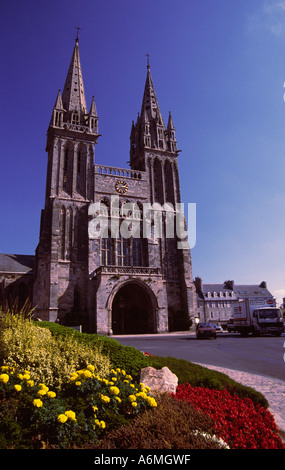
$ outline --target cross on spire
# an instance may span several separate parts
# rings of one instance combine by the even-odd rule
[[[80,41],[79,40],[79,32],[81,29],[81,28],[77,26],[75,29],[77,30],[76,42]]]
[[[147,60],[147,67],[149,70],[150,66],[149,59],[150,55],[148,53],[146,54]]]

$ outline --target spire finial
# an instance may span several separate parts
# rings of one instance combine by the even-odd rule
[[[79,40],[79,32],[81,29],[81,28],[77,26],[75,29],[77,30],[76,42],[80,41]]]
[[[147,68],[150,69],[150,65],[149,60],[150,55],[148,53],[146,54],[147,60]]]

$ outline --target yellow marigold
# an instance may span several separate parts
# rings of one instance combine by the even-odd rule
[[[30,374],[29,373],[25,373],[23,376],[24,381],[25,380],[29,380],[30,378]]]
[[[100,394],[100,396],[101,400],[105,402],[105,403],[109,403],[110,402],[110,398],[109,397],[102,394]]]
[[[28,380],[27,383],[30,387],[34,386],[34,381],[32,380]]]
[[[72,381],[77,379],[78,378],[78,374],[76,372],[72,373],[72,375],[70,376],[70,380]]]
[[[14,384],[14,389],[19,392],[19,391],[23,390],[22,389],[21,385],[17,384],[15,386]]]
[[[137,402],[133,402],[132,401],[131,406],[136,407],[137,406]]]
[[[131,402],[135,402],[136,400],[136,396],[134,395],[129,395],[128,400]]]
[[[81,385],[81,381],[76,381],[75,384],[76,386],[80,386]]]
[[[23,380],[24,377],[23,374],[19,373],[18,376],[19,379],[22,380]]]
[[[144,399],[147,398],[147,394],[144,392],[142,391],[135,394],[137,395],[135,396],[140,397]]]
[[[115,396],[115,399],[119,402],[117,403],[121,403],[121,399],[117,396]]]
[[[47,392],[47,396],[51,398],[55,398],[56,397],[56,393],[52,391],[48,391],[50,392]]]
[[[152,397],[149,397],[149,395],[146,399],[146,400],[150,406],[155,407],[157,406],[157,404],[156,400]]]
[[[94,419],[96,420],[94,421],[97,426],[98,426],[102,429],[104,429],[106,426],[105,422],[103,420],[99,421],[98,419]]]
[[[92,365],[88,365],[87,368],[89,371],[94,372],[95,371],[95,367]]]
[[[8,372],[9,370],[9,366],[1,366],[1,371],[4,372]]]
[[[118,395],[120,392],[119,388],[115,386],[111,386],[110,389],[111,394],[114,395]]]
[[[43,389],[42,389],[38,391],[38,395],[42,396],[46,395],[47,391]]]
[[[85,370],[84,373],[84,377],[87,378],[91,378],[92,376],[92,372],[91,374],[90,370]]]
[[[33,404],[35,407],[39,407],[38,408],[43,406],[43,402],[39,399],[35,399],[33,400]]]
[[[0,377],[0,382],[4,383],[4,384],[8,382],[9,380],[9,375],[4,373],[5,374],[1,374]]]
[[[39,386],[41,389],[42,390],[46,392],[50,391],[49,390],[49,386],[48,388],[45,384],[40,383]]]
[[[76,417],[75,412],[71,411],[73,410],[69,410],[65,412],[65,416],[67,416],[67,418],[72,419],[70,420],[76,421]]]
[[[68,417],[64,414],[60,414],[57,419],[60,423],[65,423],[67,421]]]

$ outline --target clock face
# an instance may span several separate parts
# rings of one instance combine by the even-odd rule
[[[127,192],[128,188],[128,186],[126,182],[122,180],[118,181],[117,181],[115,185],[115,188],[118,193],[122,194],[126,192]]]

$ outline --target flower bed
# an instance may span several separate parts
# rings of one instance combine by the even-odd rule
[[[242,399],[234,395],[225,390],[217,390],[198,387],[191,387],[191,384],[186,383],[178,386],[175,396],[176,400],[186,400],[198,410],[201,410],[213,419],[215,423],[215,434],[226,442],[231,449],[284,449],[284,447],[278,433],[278,429],[271,413],[260,405],[255,405],[251,399],[247,398]]]
[[[78,370],[72,374],[69,380],[61,390],[50,390],[48,386],[43,383],[37,383],[33,380],[29,371],[18,371],[8,366],[2,366],[0,370],[0,448],[32,448],[45,447],[60,448],[79,447],[87,442],[97,443],[106,430],[125,423],[142,411],[157,406],[155,399],[149,395],[149,388],[141,384],[135,383],[130,375],[120,368],[113,369],[107,378],[103,378],[96,374],[94,365],[89,365],[84,369]]]

